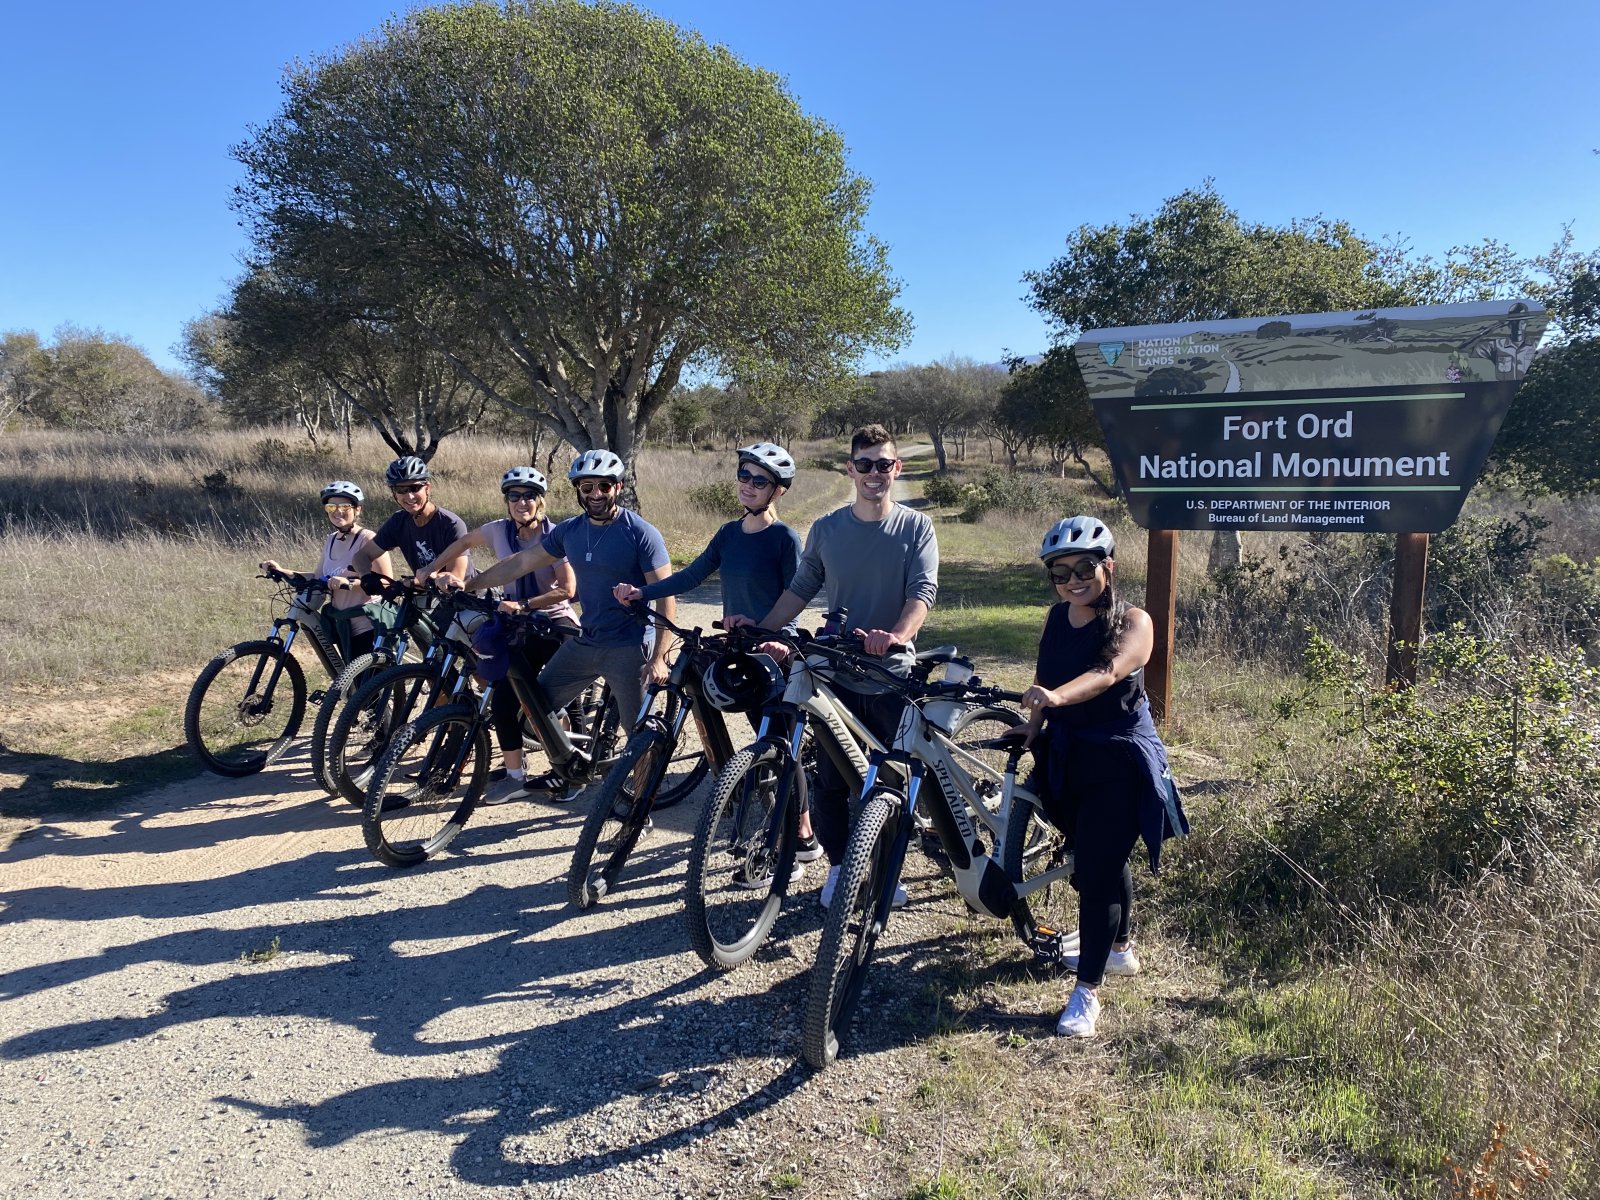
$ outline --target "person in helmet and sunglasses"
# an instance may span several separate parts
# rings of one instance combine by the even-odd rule
[[[690,565],[661,581],[641,587],[619,582],[612,593],[623,604],[647,603],[693,590],[713,574],[720,574],[724,619],[736,614],[755,621],[771,610],[794,577],[801,551],[799,534],[777,518],[777,501],[792,486],[798,468],[786,449],[771,442],[759,442],[737,450],[736,491],[745,515],[720,527],[704,551]],[[801,843],[796,857],[795,880],[804,872],[804,864],[822,856],[821,848],[813,834],[808,810],[801,814]]]
[[[372,600],[360,587],[359,576],[369,569],[387,576],[390,572],[388,555],[380,551],[369,556],[367,552],[375,533],[359,524],[365,495],[358,485],[347,480],[333,480],[321,489],[319,499],[332,530],[324,541],[321,558],[314,574],[329,581],[329,605],[336,610],[360,608]],[[369,652],[376,638],[372,621],[364,616],[354,616],[349,623],[351,657]],[[262,569],[287,570],[274,560],[265,560],[260,565]],[[357,569],[358,556],[362,565]]]
[[[655,527],[619,503],[625,466],[616,453],[590,449],[574,459],[568,474],[582,512],[552,527],[537,544],[509,556],[463,584],[474,592],[502,586],[565,558],[572,565],[581,612],[581,636],[563,643],[538,677],[555,716],[597,678],[603,677],[610,687],[627,732],[641,709],[646,680],[665,682],[670,638],[649,638],[649,628],[614,597],[613,589],[618,580],[638,587],[667,578],[673,571],[663,537]],[[565,802],[575,795],[554,771],[528,784],[529,790],[552,802]],[[672,597],[657,602],[662,613],[670,619],[676,612]]]
[[[1041,797],[1048,817],[1072,843],[1081,914],[1075,955],[1067,934],[1065,963],[1077,972],[1077,984],[1056,1026],[1060,1036],[1094,1037],[1100,1009],[1099,988],[1105,974],[1134,975],[1141,967],[1129,940],[1132,882],[1128,858],[1142,835],[1153,871],[1158,869],[1161,843],[1189,831],[1145,694],[1143,670],[1152,654],[1154,631],[1150,615],[1118,598],[1115,588],[1115,540],[1107,525],[1094,516],[1080,515],[1060,520],[1044,535],[1039,555],[1058,601],[1051,609],[1040,640],[1034,683],[1022,694],[1030,742],[1043,742]]]
[[[440,561],[441,552],[468,533],[466,523],[455,513],[437,506],[432,499],[432,477],[429,467],[420,457],[408,454],[391,462],[385,472],[385,480],[399,509],[379,527],[364,553],[398,550],[413,574],[431,566],[458,576],[468,572],[468,559],[465,553]]]
[[[434,564],[417,572],[417,582],[425,582],[438,564],[457,562],[475,548],[488,548],[499,562],[538,545],[555,527],[546,513],[547,482],[543,473],[530,466],[514,466],[504,473],[499,486],[508,513],[465,534],[440,551]],[[499,610],[508,615],[542,610],[553,622],[576,631],[579,627],[571,598],[576,594],[576,581],[570,564],[563,558],[509,582]],[[508,686],[493,690],[491,714],[496,737],[503,756],[503,775],[497,773],[483,803],[496,805],[528,795],[524,765],[520,714],[516,693]],[[556,642],[547,638],[534,638],[505,650],[528,677],[537,677],[556,649]]]

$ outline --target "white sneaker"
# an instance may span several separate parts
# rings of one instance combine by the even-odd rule
[[[1101,1006],[1094,992],[1082,986],[1077,986],[1074,990],[1067,1005],[1058,1020],[1056,1031],[1057,1036],[1079,1038],[1093,1038],[1096,1033],[1096,1025]]]
[[[837,865],[829,867],[829,871],[819,895],[819,904],[825,909],[829,907],[838,879],[841,868]],[[908,901],[908,894],[904,886],[897,883],[891,907],[898,908],[904,907]]]

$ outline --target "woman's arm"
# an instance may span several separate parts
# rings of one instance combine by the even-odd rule
[[[1143,609],[1129,608],[1126,614],[1120,647],[1108,667],[1087,671],[1053,689],[1042,688],[1037,682],[1023,694],[1023,703],[1036,718],[1045,709],[1081,703],[1098,696],[1147,663],[1153,650],[1153,622]]]
[[[437,555],[433,562],[416,573],[416,580],[420,583],[436,572],[445,573],[459,577],[465,574],[465,556],[470,549],[487,546],[488,540],[486,532],[487,526],[480,526],[459,537]]]
[[[565,559],[553,565],[552,569],[555,575],[553,586],[544,592],[527,600],[524,604],[525,611],[533,611],[554,606],[574,596],[576,591],[575,574],[570,564]]]

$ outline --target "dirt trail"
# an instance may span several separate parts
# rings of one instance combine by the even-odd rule
[[[499,1193],[550,1196],[748,1195],[784,1166],[802,1127],[801,1147],[850,1132],[861,1105],[895,1089],[895,1059],[867,1053],[815,1079],[797,1065],[799,1008],[820,922],[814,869],[780,919],[777,937],[755,963],[730,976],[708,973],[688,949],[679,902],[694,798],[661,815],[619,894],[586,914],[566,905],[565,874],[585,801],[561,807],[522,802],[478,812],[448,854],[411,871],[390,870],[367,856],[354,810],[313,788],[302,749],[256,778],[230,782],[205,776],[150,792],[103,816],[42,822],[0,855],[0,1193],[33,1196],[278,1196]],[[936,903],[920,918],[915,903],[875,976],[889,992],[911,986],[919,956],[902,957],[948,916]],[[944,900],[949,889],[930,872],[911,889]],[[704,623],[718,611],[702,602],[681,606],[685,619]]]

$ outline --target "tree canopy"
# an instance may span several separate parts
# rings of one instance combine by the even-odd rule
[[[727,378],[812,384],[841,373],[868,348],[895,346],[907,329],[883,246],[863,231],[870,185],[848,168],[840,134],[802,111],[775,76],[632,6],[571,0],[514,0],[417,10],[341,53],[288,71],[282,112],[234,150],[247,175],[235,201],[252,237],[255,277],[339,320],[378,322],[422,338],[486,395],[523,410],[580,450],[605,445],[626,459],[691,365]],[[485,338],[515,366],[519,388],[506,387],[489,368]]]
[[[46,426],[121,434],[144,434],[178,432],[204,424],[209,414],[204,394],[190,380],[159,368],[141,348],[125,337],[68,324],[54,330],[51,343],[43,343],[31,330],[0,333],[0,428],[9,417],[19,412]]]

